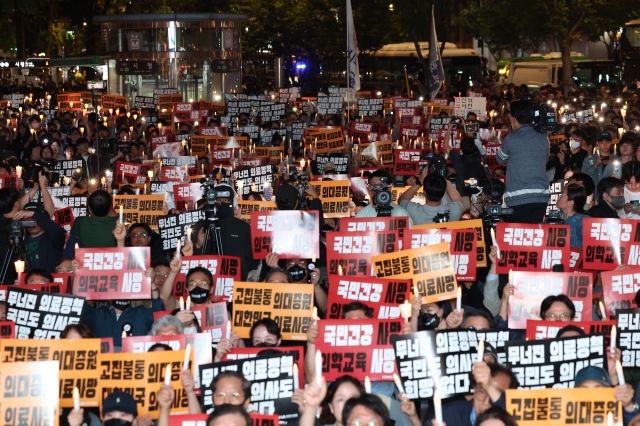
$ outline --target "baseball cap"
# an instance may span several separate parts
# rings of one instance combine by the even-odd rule
[[[115,411],[120,411],[126,413],[131,414],[137,417],[137,408],[136,403],[132,396],[128,393],[120,391],[116,391],[107,396],[103,402],[102,409],[102,415]]]
[[[597,141],[605,140],[610,141],[612,141],[612,137],[610,133],[607,131],[602,131],[604,132],[600,132],[597,137]]]
[[[331,161],[327,161],[324,165],[324,167],[323,169],[326,174],[327,170],[336,170],[336,168],[335,164]]]
[[[296,204],[298,196],[298,192],[295,187],[287,183],[285,183],[277,188],[275,193],[276,203],[279,209],[284,210],[290,210],[294,208]]]
[[[577,372],[574,381],[576,387],[577,387],[584,382],[589,380],[593,380],[598,382],[608,387],[612,387],[612,384],[609,375],[607,371],[600,367],[594,366],[587,366]]]
[[[493,345],[487,342],[485,342],[484,356],[485,355],[491,355],[494,359],[494,363],[499,363],[498,356],[497,352]]]

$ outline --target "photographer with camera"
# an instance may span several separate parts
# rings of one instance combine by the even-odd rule
[[[414,224],[407,211],[399,205],[391,201],[391,193],[390,193],[392,178],[390,174],[383,170],[377,170],[368,177],[368,182],[367,189],[370,199],[370,203],[356,214],[355,217],[371,217],[384,216],[386,210],[391,212],[386,216],[404,216],[409,217],[410,227]]]
[[[487,179],[487,172],[482,163],[483,159],[478,146],[482,147],[480,140],[469,136],[464,137],[460,144],[462,155],[454,150],[450,143],[450,134],[455,124],[451,119],[443,144],[445,152],[450,158],[456,173],[456,188],[461,196],[471,196],[471,193],[465,189],[464,180],[475,179],[479,186],[483,186]]]
[[[535,130],[532,124],[534,119],[534,110],[531,102],[524,100],[511,102],[510,107],[511,114],[510,119],[514,132],[506,137],[498,151],[496,158],[499,164],[508,165],[507,172],[505,201],[508,206],[514,210],[514,214],[509,217],[509,222],[518,223],[538,223],[542,222],[550,196],[549,185],[549,179],[546,172],[546,166],[549,156],[549,141],[546,135]]]
[[[420,179],[423,183],[424,194],[425,198],[425,206],[411,201],[415,195],[421,188],[417,183],[413,186],[407,189],[399,198],[399,203],[408,213],[414,224],[424,224],[433,223],[437,217],[438,221],[443,221],[443,215],[447,222],[459,221],[461,217],[464,207],[459,193],[448,180],[439,174],[427,174],[429,168],[425,167],[420,174]]]

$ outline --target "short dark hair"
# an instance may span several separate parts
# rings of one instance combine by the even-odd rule
[[[505,409],[499,406],[493,406],[486,410],[481,414],[477,416],[475,421],[474,426],[480,426],[484,421],[492,419],[496,419],[501,421],[505,426],[518,426],[517,422],[514,419]]]
[[[582,139],[583,141],[587,141],[588,137],[586,133],[578,128],[578,129],[571,133],[571,136],[577,137]]]
[[[277,323],[273,319],[269,318],[262,318],[254,323],[251,328],[249,337],[252,344],[253,335],[257,327],[262,326],[266,328],[268,333],[277,336],[280,340],[282,337],[281,332],[279,327]]]
[[[582,213],[584,210],[584,206],[586,202],[586,193],[585,188],[579,185],[574,183],[566,186],[568,201],[574,201],[574,211],[577,213]]]
[[[156,350],[157,349],[161,348],[165,351],[173,351],[173,348],[167,344],[165,343],[155,343],[155,344],[149,347],[147,351],[148,352],[152,352]]]
[[[578,333],[583,336],[587,335],[586,334],[584,330],[580,327],[574,324],[569,324],[558,331],[556,335],[556,338],[561,338],[564,333],[573,331]]]
[[[96,338],[91,328],[85,324],[79,323],[77,324],[68,324],[65,328],[61,333],[60,338],[67,338],[69,331],[75,331],[83,338]]]
[[[187,273],[185,279],[187,284],[191,275],[197,272],[201,272],[205,274],[209,280],[211,286],[213,287],[214,283],[213,277],[211,272],[207,269],[203,267],[198,266],[198,267],[191,268]]]
[[[148,238],[152,236],[152,231],[148,224],[146,223],[135,223],[128,227],[129,234],[128,237],[129,241],[131,239],[130,235],[131,231],[135,228],[143,228],[147,234]]]
[[[486,319],[490,326],[492,321],[491,318],[485,311],[473,308],[467,307],[464,310],[463,320],[461,324],[461,326],[466,323],[467,320],[471,317],[481,317]]]
[[[556,295],[552,295],[547,297],[541,302],[540,315],[541,318],[544,319],[548,310],[554,302],[559,302],[564,303],[568,307],[570,311],[570,318],[572,321],[575,317],[576,309],[574,304],[569,297],[564,294]]]
[[[622,177],[624,182],[629,182],[632,176],[635,178],[636,182],[640,182],[640,164],[637,160],[633,160],[624,164],[622,168]]]
[[[31,276],[38,275],[47,278],[49,283],[53,283],[53,277],[50,272],[46,270],[38,268],[34,268],[26,274],[25,278],[25,282],[27,282]]]
[[[348,312],[362,310],[367,318],[373,318],[373,309],[361,302],[355,301],[343,306],[341,317],[343,320]]]
[[[616,188],[624,189],[624,184],[620,179],[613,177],[605,177],[600,180],[597,186],[598,199],[601,200],[604,193],[610,195],[612,190]]]
[[[377,177],[381,179],[385,184],[390,184],[394,181],[393,180],[391,176],[387,171],[383,170],[376,170],[376,171],[370,174],[368,178],[368,183],[370,183],[372,179],[373,178]]]
[[[210,382],[210,388],[214,393],[220,380],[227,378],[238,378],[241,382],[241,387],[243,392],[245,396],[245,400],[251,396],[251,382],[246,379],[242,373],[235,371],[229,370],[220,373]]]
[[[106,191],[102,190],[95,190],[88,198],[87,203],[90,209],[92,214],[98,217],[106,217],[110,211],[112,206],[112,198],[110,194]]]
[[[533,117],[533,108],[531,102],[526,100],[519,100],[511,102],[510,106],[511,116],[515,118],[518,123],[522,125],[531,124]]]
[[[361,405],[372,411],[381,417],[383,421],[383,426],[390,426],[391,422],[388,408],[377,395],[364,393],[357,398],[350,398],[344,405],[342,413],[343,424],[346,424],[347,420],[351,413],[351,412],[356,406]]]
[[[18,190],[14,187],[9,187],[0,189],[0,214],[5,214],[9,213],[13,210],[15,203],[19,200],[20,196]]]
[[[344,375],[332,382],[328,387],[326,395],[321,404],[322,408],[319,423],[325,425],[336,424],[336,418],[329,408],[329,405],[332,401],[336,393],[342,384],[348,383],[354,386],[361,394],[365,394],[365,389],[360,381],[352,376],[348,375]]]
[[[447,184],[446,179],[442,176],[438,174],[429,174],[425,179],[423,185],[424,193],[428,201],[435,202],[441,201],[446,192]]]
[[[214,421],[223,416],[232,414],[241,416],[245,422],[245,426],[252,426],[252,420],[248,413],[242,406],[230,404],[223,404],[215,408],[215,409],[209,416],[206,423],[207,426],[211,424]]]
[[[577,182],[582,182],[584,188],[587,196],[592,195],[595,189],[595,185],[592,177],[585,173],[581,172],[577,172],[572,175],[568,180],[574,180]]]
[[[495,178],[490,178],[492,179],[487,180],[483,187],[483,192],[489,196],[493,196],[492,192],[495,192],[496,197],[501,201],[503,197],[506,189],[504,182],[500,180]]]
[[[501,364],[495,363],[490,363],[488,364],[491,373],[491,377],[493,378],[500,374],[503,374],[509,377],[508,389],[518,389],[519,383],[517,377],[510,368]],[[475,381],[472,375],[471,380],[471,386],[475,388]]]
[[[272,274],[277,273],[282,273],[286,275],[287,276],[287,280],[289,283],[293,283],[293,280],[290,273],[289,272],[282,268],[276,267],[278,268],[272,268],[267,274],[265,278],[265,282],[268,282],[268,280]]]

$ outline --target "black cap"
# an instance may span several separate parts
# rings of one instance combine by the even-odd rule
[[[610,133],[607,131],[602,131],[604,132],[600,132],[597,137],[597,141],[607,140],[608,141],[612,141],[612,137]]]
[[[107,396],[103,402],[102,407],[102,415],[115,411],[120,411],[129,414],[131,414],[137,417],[137,406],[135,401],[132,396],[128,393],[120,391],[116,391]]]
[[[284,210],[290,210],[294,208],[296,204],[298,197],[298,193],[297,189],[293,186],[287,183],[285,183],[277,188],[275,193],[276,203],[279,209]]]

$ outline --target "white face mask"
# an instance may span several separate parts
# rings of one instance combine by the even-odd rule
[[[573,140],[575,139],[570,139],[570,145],[571,149],[576,149],[580,147],[581,146],[581,142],[579,141]]]

